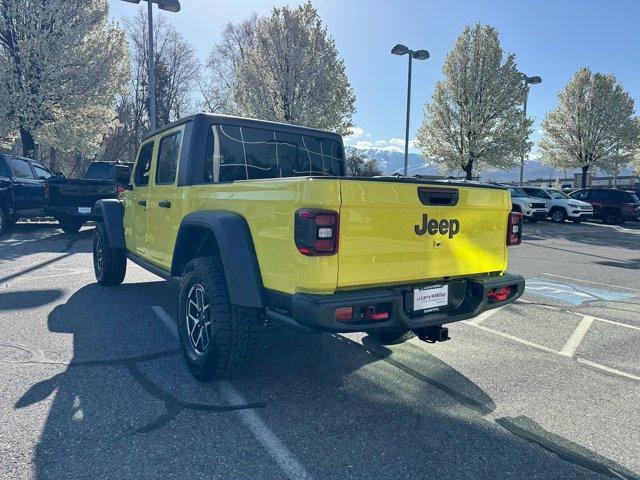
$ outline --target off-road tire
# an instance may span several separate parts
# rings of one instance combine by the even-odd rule
[[[386,330],[375,330],[367,332],[368,336],[383,345],[391,345],[400,344],[405,342],[416,336],[415,335],[414,332],[410,331],[394,330]]]
[[[561,224],[565,222],[567,215],[564,209],[562,208],[556,208],[552,210],[550,214],[551,220],[555,223]]]
[[[113,248],[108,246],[106,231],[103,223],[98,223],[94,229],[93,244],[93,261],[95,277],[99,284],[105,286],[112,286],[122,284],[126,273],[127,258],[124,250]]]
[[[230,379],[238,375],[251,359],[254,351],[261,310],[237,305],[230,302],[226,279],[222,262],[218,256],[198,257],[188,263],[183,274],[178,296],[178,331],[183,357],[192,375],[199,381],[213,381],[223,379]],[[189,335],[189,327],[187,323],[187,307],[190,303],[189,296],[198,287],[202,288],[204,295],[203,301],[207,306],[208,315],[203,315],[203,321],[209,320],[208,346],[204,348],[204,343],[200,344],[201,353],[198,351]]]
[[[7,230],[9,228],[10,224],[8,217],[0,207],[0,235],[4,234]]]
[[[83,223],[81,220],[70,218],[62,218],[58,219],[59,225],[62,230],[67,234],[71,234],[76,233],[81,229]]]
[[[609,210],[605,210],[602,214],[602,218],[603,222],[607,224],[614,225],[622,223],[622,218],[620,214],[615,210],[611,209],[607,209]]]

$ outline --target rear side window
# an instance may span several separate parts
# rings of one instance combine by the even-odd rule
[[[52,176],[51,172],[44,167],[45,166],[39,165],[34,163],[33,165],[37,178],[41,180],[45,180],[51,177]]]
[[[11,167],[15,178],[28,179],[34,179],[34,177],[28,162],[16,158],[10,160]]]
[[[0,177],[7,177],[7,178],[11,176],[8,166],[6,165],[4,160],[0,157]]]
[[[154,142],[149,142],[141,147],[136,164],[134,183],[137,186],[144,186],[148,185],[153,151]]]
[[[306,176],[338,176],[344,173],[344,156],[341,143],[333,139],[280,132],[272,130],[223,125],[213,125],[209,134],[206,145],[206,159],[204,169],[204,179],[205,183],[216,182],[228,182],[238,180]]]
[[[160,142],[156,172],[156,184],[170,184],[174,183],[176,177],[178,161],[180,151],[182,132],[178,132],[163,138]]]
[[[585,200],[587,197],[589,192],[587,191],[579,191],[572,194],[571,197],[580,200]]]

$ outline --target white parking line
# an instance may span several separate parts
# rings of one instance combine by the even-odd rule
[[[590,366],[594,368],[602,370],[615,375],[621,376],[638,381],[640,381],[640,377],[603,365],[583,358],[576,358],[577,362]]]
[[[590,316],[585,315],[570,337],[565,344],[559,353],[569,357],[573,357],[577,349],[587,333],[590,327],[594,320],[594,318]]]
[[[258,441],[268,452],[272,459],[276,462],[287,477],[292,480],[310,480],[313,478],[297,460],[281,440],[275,435],[258,415],[255,411],[246,409],[235,412],[250,430]],[[218,382],[218,388],[220,392],[230,404],[244,404],[248,403],[232,384],[228,382]],[[174,320],[169,315],[161,306],[153,306],[152,309],[177,340],[178,337],[177,327]]]
[[[472,325],[478,325],[482,322],[493,316],[505,307],[499,307],[489,310],[485,311],[480,314],[472,319],[463,321],[466,323]]]
[[[565,356],[567,355],[545,346],[532,342],[517,337],[485,326],[463,321],[462,323],[498,336],[500,336],[521,344],[552,354]],[[572,358],[578,362],[609,373],[615,375],[633,380],[640,381],[640,377],[609,367],[603,365],[583,358]],[[592,320],[603,320],[592,316]]]
[[[541,273],[542,275],[560,278],[572,280],[580,282],[592,284],[614,288],[628,290],[636,292],[640,292],[640,289],[636,289],[632,288],[619,286],[597,282],[585,280],[577,278],[547,273]]]

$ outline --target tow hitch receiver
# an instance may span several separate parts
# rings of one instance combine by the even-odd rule
[[[431,326],[426,328],[414,331],[419,339],[428,343],[443,342],[451,339],[448,334],[448,328],[440,326]]]

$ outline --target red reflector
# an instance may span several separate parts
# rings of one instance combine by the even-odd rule
[[[299,252],[305,255],[309,255],[312,253],[312,249],[307,247],[298,247]]]
[[[389,317],[389,313],[384,311],[380,312],[374,312],[374,310],[372,307],[368,307],[364,312],[363,314],[365,318],[376,321],[381,320],[387,320]]]
[[[341,308],[336,308],[334,311],[334,316],[335,320],[340,321],[349,321],[352,319],[353,315],[353,307],[339,307]]]
[[[309,210],[299,210],[298,213],[298,218],[305,219],[310,219],[314,217],[316,213]]]
[[[487,295],[487,299],[494,301],[501,302],[506,300],[511,292],[511,287],[502,287],[498,289],[494,289],[490,291]]]
[[[332,240],[316,240],[314,248],[316,252],[333,252],[334,250],[334,244]]]

